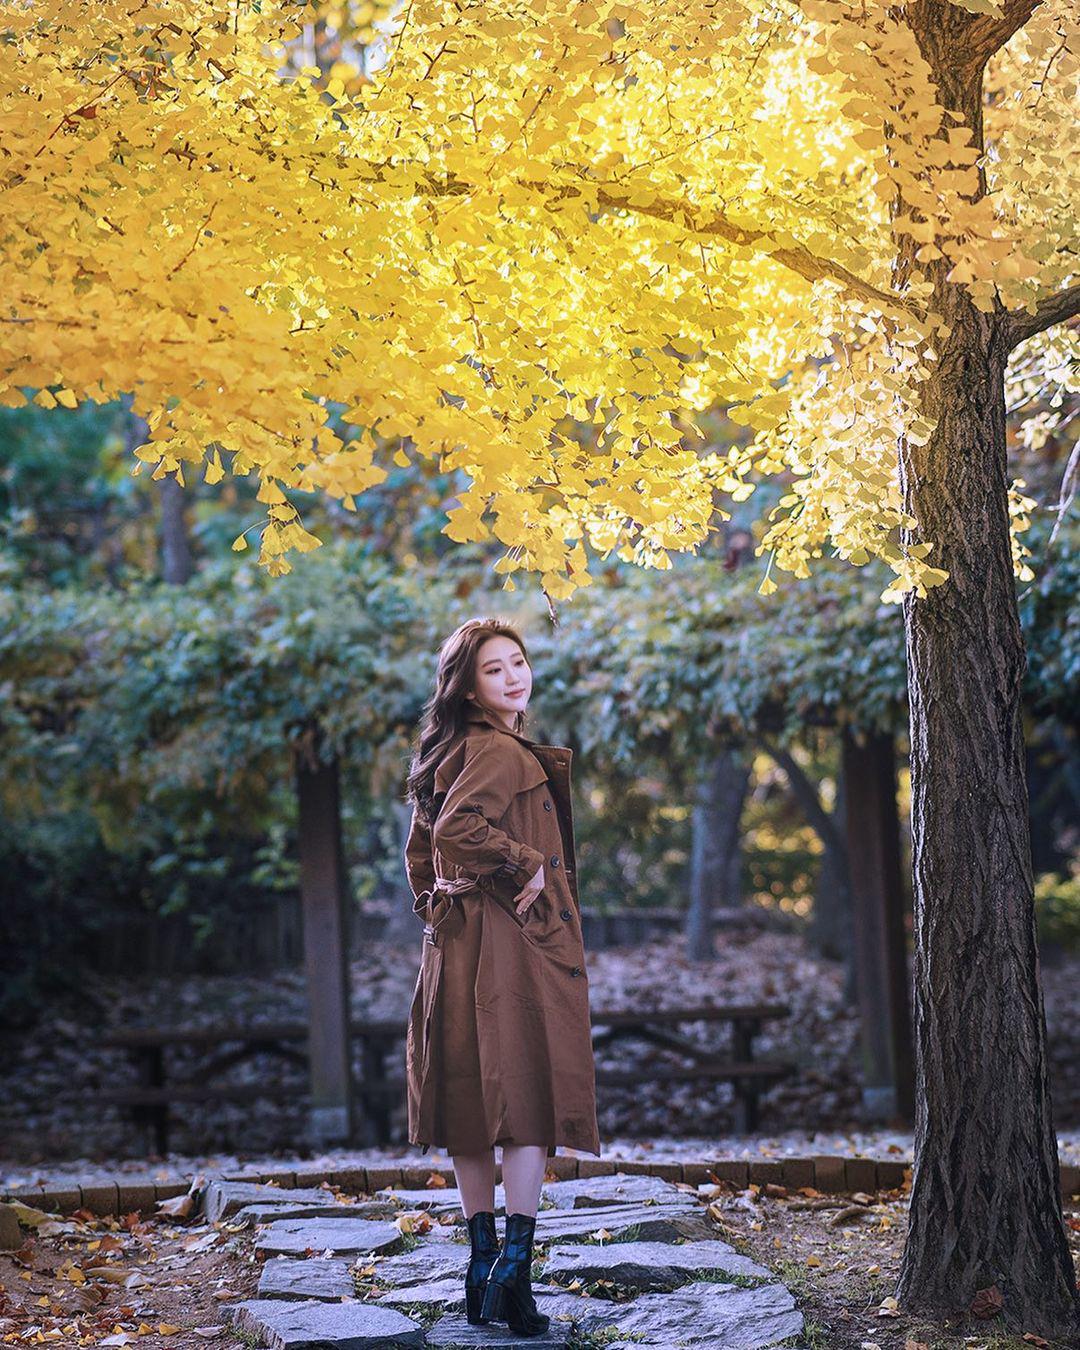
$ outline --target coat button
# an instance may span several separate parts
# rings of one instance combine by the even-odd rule
[[[550,799],[544,799],[543,806],[545,810],[550,811],[552,810],[552,803]]]
[[[557,867],[560,866],[560,859],[558,855],[553,855],[550,860],[553,867]]]
[[[570,971],[571,976],[575,977],[581,975],[581,968],[577,966],[573,966]]]
[[[560,913],[560,917],[564,920],[570,920],[572,916],[572,912],[568,909],[563,909]]]

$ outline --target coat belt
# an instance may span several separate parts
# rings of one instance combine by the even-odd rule
[[[455,878],[436,877],[434,886],[429,891],[421,893],[421,897],[430,896],[433,902],[436,895],[443,894],[452,897],[464,891],[477,888],[477,878],[466,876]],[[426,941],[432,945],[437,947],[438,930],[454,911],[453,901],[447,908],[446,914],[435,924],[425,924],[423,932]]]

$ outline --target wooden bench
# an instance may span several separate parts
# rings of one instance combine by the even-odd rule
[[[750,1005],[707,1005],[658,1010],[622,1009],[592,1012],[594,1051],[619,1040],[640,1040],[663,1050],[673,1052],[692,1062],[686,1067],[649,1059],[629,1070],[596,1069],[597,1086],[635,1086],[645,1082],[705,1081],[712,1082],[731,1081],[735,1094],[735,1131],[744,1134],[758,1129],[760,1091],[797,1071],[797,1064],[787,1060],[754,1060],[753,1043],[764,1021],[790,1017],[790,1006],[782,1004],[754,1004]],[[697,1022],[731,1024],[731,1049],[728,1055],[719,1054],[674,1029],[678,1025]]]
[[[201,1101],[287,1101],[304,1095],[308,1088],[270,1083],[214,1083],[209,1080],[260,1053],[269,1053],[307,1070],[307,1025],[301,1021],[183,1028],[139,1027],[115,1031],[101,1039],[104,1046],[126,1050],[136,1070],[136,1083],[99,1092],[98,1100],[128,1107],[136,1124],[151,1128],[157,1153],[168,1152],[169,1110],[170,1102]],[[377,1143],[388,1139],[391,1110],[400,1085],[386,1080],[387,1054],[405,1039],[405,1023],[398,1019],[358,1019],[351,1022],[350,1033],[360,1041],[361,1079],[357,1093],[358,1104],[372,1125]],[[180,1049],[203,1050],[203,1055],[180,1076],[170,1074],[167,1051]]]
[[[286,1101],[306,1094],[307,1085],[294,1087],[277,1083],[214,1083],[213,1078],[258,1054],[267,1053],[306,1069],[307,1026],[301,1021],[183,1028],[138,1027],[114,1031],[103,1038],[103,1045],[126,1051],[137,1072],[134,1084],[102,1090],[98,1100],[130,1108],[134,1122],[152,1130],[157,1152],[168,1153],[169,1104],[199,1101]],[[736,1130],[744,1133],[758,1128],[758,1093],[797,1068],[794,1063],[753,1060],[753,1041],[763,1021],[790,1016],[789,1006],[777,1004],[690,1007],[664,1010],[592,1010],[593,1044],[597,1050],[618,1040],[639,1040],[692,1061],[688,1066],[649,1062],[630,1070],[596,1069],[597,1086],[635,1086],[644,1081],[731,1081],[735,1089]],[[357,1106],[369,1124],[372,1144],[390,1142],[392,1112],[403,1099],[402,1061],[406,1024],[402,1019],[354,1019],[349,1031],[360,1043],[361,1073],[356,1089]],[[726,1023],[732,1026],[732,1053],[721,1056],[673,1029],[681,1023]],[[178,1050],[204,1052],[180,1075],[170,1074],[168,1052]]]

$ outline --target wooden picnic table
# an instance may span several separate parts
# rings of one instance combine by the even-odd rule
[[[102,1090],[100,1100],[129,1108],[135,1122],[152,1130],[157,1152],[167,1154],[171,1104],[201,1101],[285,1101],[304,1095],[307,1089],[273,1082],[214,1082],[220,1075],[258,1054],[267,1053],[306,1068],[308,1025],[299,1021],[178,1027],[139,1026],[118,1029],[104,1036],[103,1045],[126,1051],[135,1069],[135,1082]],[[644,1082],[731,1081],[735,1091],[735,1129],[744,1133],[757,1129],[760,1092],[798,1069],[794,1062],[755,1059],[753,1043],[764,1021],[790,1017],[789,1005],[775,1004],[701,1005],[663,1009],[592,1009],[593,1049],[600,1050],[617,1042],[642,1041],[649,1050],[675,1054],[691,1063],[674,1064],[650,1054],[629,1069],[596,1068],[598,1088],[636,1086]],[[357,1088],[358,1102],[379,1144],[390,1142],[391,1114],[404,1095],[401,1058],[407,1022],[397,1019],[352,1019],[349,1034],[360,1042],[361,1075]],[[731,1025],[731,1053],[719,1053],[674,1028],[695,1023]],[[171,1072],[168,1052],[181,1049],[205,1052],[181,1073]]]

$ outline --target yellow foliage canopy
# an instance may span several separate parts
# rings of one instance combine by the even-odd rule
[[[320,489],[349,504],[385,476],[385,445],[465,470],[470,481],[446,527],[452,539],[496,537],[508,546],[499,571],[534,570],[553,599],[588,583],[589,549],[658,567],[705,539],[725,494],[745,498],[759,473],[794,472],[794,485],[763,540],[778,567],[802,576],[827,544],[854,563],[884,557],[898,576],[890,598],[943,581],[944,573],[895,541],[904,515],[897,482],[896,438],[933,433],[915,414],[915,391],[945,334],[919,270],[893,289],[898,234],[918,240],[920,264],[945,258],[978,307],[1029,311],[1072,278],[1077,252],[1075,161],[1062,134],[1073,110],[1080,64],[1076,11],[1064,0],[1049,0],[991,61],[985,156],[937,95],[901,6],[877,0],[754,0],[555,4],[548,0],[413,0],[399,12],[372,78],[351,82],[290,61],[304,10],[295,4],[176,0],[0,3],[1,401],[72,405],[131,391],[152,436],[136,453],[159,476],[204,463],[207,478],[258,472],[269,512],[259,560],[275,574],[288,570],[287,553],[317,546],[287,500],[288,489]],[[732,453],[703,452],[694,416],[719,402],[753,435]],[[328,425],[328,403],[344,404],[355,436],[343,442]],[[963,0],[971,15],[1001,15],[995,0]]]

